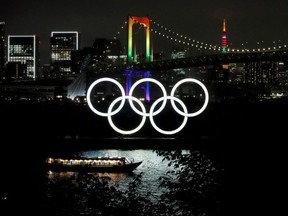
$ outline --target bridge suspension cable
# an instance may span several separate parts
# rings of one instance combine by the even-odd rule
[[[220,51],[221,49],[221,47],[219,46],[206,43],[202,42],[198,40],[193,39],[190,37],[176,32],[171,29],[168,28],[153,20],[151,20],[152,24],[153,24],[157,27],[149,29],[154,33],[157,34],[162,37],[186,46],[201,49],[207,50]],[[155,29],[159,26],[160,30]]]
[[[114,37],[115,41],[117,39],[119,39],[121,33],[123,32],[127,25],[127,21],[125,21],[121,26],[119,31],[118,31]]]
[[[152,29],[151,27],[151,32],[152,32],[172,41],[188,46],[193,47],[200,49],[206,50],[221,51],[221,46],[214,45],[202,42],[198,40],[192,39],[192,38],[176,32],[160,24],[153,20],[150,21],[155,25],[155,26],[160,28],[160,30],[156,30],[156,28]],[[228,47],[227,52],[233,53],[242,52],[240,53],[247,52],[261,52],[285,49],[288,47],[287,45],[280,45],[276,46],[275,43],[273,46],[260,48],[250,48],[252,49],[244,48],[246,49],[240,48],[234,48]]]
[[[181,44],[189,48],[194,48],[202,50],[217,51],[221,52],[221,46],[205,43],[198,40],[192,38],[186,35],[181,34],[169,28],[162,25],[154,20],[150,19],[150,20],[154,27],[152,29],[152,24],[150,28],[150,29],[154,34],[162,37],[176,43]],[[227,52],[232,53],[258,52],[275,51],[285,49],[287,49],[288,45],[284,44],[285,45],[279,45],[273,44],[275,45],[259,48],[261,47],[249,48],[243,48],[229,47],[228,45]],[[114,37],[114,39],[120,39],[120,36],[126,28],[127,24],[126,20],[121,26],[120,30],[117,33]]]

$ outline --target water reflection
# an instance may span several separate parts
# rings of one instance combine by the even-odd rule
[[[132,173],[87,173],[91,176],[96,176],[109,178],[112,182],[116,183],[120,182],[129,177],[133,177],[135,175]],[[47,178],[49,181],[66,180],[73,178],[76,175],[78,175],[78,172],[67,172],[63,171],[59,172],[57,171],[53,171],[49,170],[48,172],[47,170]]]
[[[185,215],[190,215],[193,210],[207,212],[217,210],[219,201],[218,181],[218,168],[214,166],[214,162],[198,151],[180,150],[175,151],[170,155],[166,150],[162,156],[155,151],[146,149],[128,150],[108,149],[110,150],[92,150],[75,152],[75,155],[85,157],[123,157],[134,158],[135,161],[142,161],[142,164],[131,173],[100,173],[72,172],[48,172],[46,198],[47,208],[54,212],[61,211],[66,214],[66,211],[71,212],[71,208],[79,210],[79,215],[91,210],[102,211],[103,207],[111,210],[120,208],[118,206],[125,206],[128,210],[140,212],[145,210],[146,215],[169,215],[174,212],[179,215],[185,212]],[[66,200],[65,205],[58,206],[58,200]],[[178,159],[185,163],[180,166]],[[176,166],[169,166],[170,162]],[[170,158],[164,161],[164,157]],[[168,207],[170,212],[166,213]],[[111,205],[116,205],[112,208],[111,209]],[[154,211],[155,209],[155,214],[150,213]],[[165,214],[157,214],[160,212]],[[136,203],[136,206],[131,207]]]
[[[132,173],[91,173],[88,175],[97,175],[100,177],[107,177],[111,179],[111,183],[118,187],[121,191],[127,189],[128,185],[133,179],[136,175],[142,173],[142,180],[143,184],[139,190],[142,191],[150,190],[156,196],[160,195],[158,188],[159,184],[158,180],[160,176],[164,175],[171,168],[167,166],[168,162],[163,160],[163,156],[158,156],[154,150],[146,150],[141,149],[133,150],[104,149],[105,150],[92,150],[75,152],[72,156],[93,157],[108,157],[106,156],[115,157],[121,157],[123,156],[135,161],[143,161],[141,165],[135,169]],[[68,179],[72,177],[78,173],[68,172],[48,172],[47,176],[49,180],[54,180]]]

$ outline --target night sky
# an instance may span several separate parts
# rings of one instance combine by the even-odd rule
[[[81,31],[81,47],[91,47],[96,38],[105,38],[112,39],[121,29],[128,15],[137,16],[148,16],[153,20],[176,32],[205,43],[221,45],[222,25],[224,17],[226,21],[228,45],[232,48],[240,48],[244,42],[248,48],[257,48],[257,42],[261,42],[265,48],[273,45],[273,41],[280,45],[288,44],[288,0],[149,0],[145,1],[133,0],[0,0],[0,20],[6,23],[6,35],[38,35],[41,41],[40,52],[41,64],[49,64],[50,54],[50,35],[52,31]],[[217,159],[228,167],[225,171],[228,177],[224,179],[226,184],[224,189],[228,191],[228,196],[223,200],[233,204],[231,209],[235,206],[234,213],[249,213],[261,215],[270,208],[273,212],[269,215],[278,215],[274,211],[280,210],[284,205],[283,191],[287,186],[283,171],[287,169],[287,156],[282,139],[287,139],[287,127],[279,126],[287,123],[287,102],[271,104],[263,102],[246,105],[246,99],[242,107],[235,103],[214,103],[217,109],[211,108],[208,115],[190,122],[193,133],[206,136],[211,134],[211,151],[216,151],[220,155]],[[78,106],[68,113],[62,105],[50,111],[50,106],[32,109],[28,106],[24,109],[11,109],[9,104],[8,109],[0,112],[1,125],[5,125],[2,140],[11,140],[15,142],[17,138],[21,137],[20,145],[5,145],[0,146],[9,148],[8,152],[2,149],[0,161],[6,175],[0,178],[0,192],[12,189],[12,194],[16,197],[20,196],[21,203],[16,202],[13,196],[11,200],[14,208],[9,208],[9,212],[22,204],[23,200],[28,198],[29,203],[35,208],[34,196],[30,190],[35,187],[36,194],[40,194],[38,187],[44,180],[38,176],[34,173],[39,171],[38,162],[35,163],[34,146],[37,150],[58,148],[58,142],[50,146],[50,139],[46,137],[48,130],[52,137],[60,132],[71,134],[81,133],[95,136],[95,128],[106,130],[101,121],[94,124],[95,118],[85,111],[85,116],[75,114],[78,110]],[[153,45],[156,53],[172,42],[162,39]],[[26,126],[28,121],[30,125],[36,125],[34,133],[37,145],[25,145],[30,143],[31,128]],[[14,169],[19,163],[18,159],[27,161],[31,169],[19,169],[20,173]],[[43,146],[43,142],[48,142],[49,148]],[[41,154],[37,154],[36,161],[40,160]],[[28,137],[28,142],[23,141],[23,137]],[[276,205],[270,203],[271,199],[275,201]],[[6,166],[8,160],[13,164]],[[41,137],[40,146],[37,137]],[[105,133],[110,134],[110,127]],[[204,204],[201,197],[200,205]],[[191,142],[193,150],[195,143]],[[0,194],[1,202],[4,196]],[[35,117],[31,123],[31,116]],[[11,160],[12,156],[18,160]],[[121,41],[123,45],[127,41]],[[22,148],[26,150],[24,154]]]
[[[267,47],[272,45],[274,40],[278,43],[285,44],[288,42],[288,30],[287,26],[288,14],[288,1],[280,0],[241,0],[234,1],[224,0],[220,1],[212,0],[203,0],[199,1],[191,0],[167,1],[161,0],[146,1],[130,0],[82,0],[78,1],[64,0],[1,0],[0,9],[0,21],[6,21],[6,34],[34,34],[39,35],[41,42],[41,63],[49,63],[49,40],[51,31],[80,31],[82,36],[81,43],[82,48],[92,45],[95,39],[103,37],[108,38],[113,38],[127,19],[127,15],[138,16],[148,16],[153,20],[174,31],[199,41],[210,44],[216,44],[220,46],[221,42],[222,22],[224,18],[226,19],[228,43],[230,47],[241,48],[241,44],[245,43],[248,48],[253,48],[257,46],[257,42],[262,41]],[[154,46],[159,52],[161,48],[160,44],[166,39],[161,38],[162,42]],[[172,44],[167,39],[166,43]],[[123,38],[122,43],[126,43]],[[127,33],[124,30],[122,34]]]

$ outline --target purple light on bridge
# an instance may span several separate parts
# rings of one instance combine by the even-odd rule
[[[132,85],[132,76],[142,76],[146,78],[151,76],[149,71],[131,70],[125,70],[124,73],[126,76],[125,93],[127,97],[129,94],[130,89]],[[149,102],[150,102],[150,87],[149,82],[146,82],[146,86],[144,87],[143,88],[145,92],[145,100]]]

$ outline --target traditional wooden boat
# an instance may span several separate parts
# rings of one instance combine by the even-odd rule
[[[139,166],[143,161],[134,162],[133,160],[130,160],[126,157],[96,157],[90,158],[86,157],[68,158],[54,158],[50,157],[46,159],[46,166],[48,170],[53,171],[60,171],[83,172],[100,172],[102,173],[107,172],[111,172],[126,173],[131,172]]]

